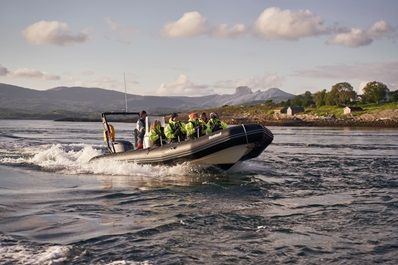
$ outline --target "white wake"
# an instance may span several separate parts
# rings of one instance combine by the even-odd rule
[[[0,158],[0,164],[23,165],[29,165],[39,167],[45,171],[58,172],[64,174],[70,174],[74,175],[79,174],[116,175],[125,176],[129,175],[142,176],[153,176],[186,175],[190,173],[194,170],[189,164],[184,164],[173,166],[163,166],[141,165],[134,163],[121,161],[107,160],[106,159],[89,162],[91,158],[102,154],[101,150],[87,144],[71,145],[54,144],[52,145],[45,145],[25,147],[18,150],[18,155],[12,155]]]

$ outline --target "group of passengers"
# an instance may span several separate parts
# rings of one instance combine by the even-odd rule
[[[190,114],[189,115],[189,119],[187,123],[182,122],[179,118],[177,113],[173,113],[170,118],[168,124],[163,128],[159,120],[155,120],[151,125],[149,136],[150,141],[156,146],[160,146],[167,143],[179,142],[192,139],[195,139],[210,133],[227,128],[227,124],[219,119],[217,113],[210,113],[210,119],[208,119],[206,114],[204,111],[200,116],[195,112]],[[137,129],[140,133],[138,137],[143,136],[137,143],[137,149],[141,149],[144,135],[145,133],[145,127],[144,127],[143,131],[141,125],[145,126],[145,123],[146,112],[142,111],[140,114],[140,118],[137,122]]]

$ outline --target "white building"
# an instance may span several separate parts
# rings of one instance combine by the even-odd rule
[[[346,106],[344,109],[344,113],[345,115],[350,114],[353,112],[363,111],[364,110],[360,107],[352,107]]]
[[[292,116],[298,113],[304,112],[304,108],[300,106],[291,106],[293,107],[288,107],[287,112],[287,116]]]

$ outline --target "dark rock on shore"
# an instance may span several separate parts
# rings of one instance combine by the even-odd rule
[[[278,120],[267,117],[255,117],[239,118],[228,118],[223,120],[230,124],[258,123],[267,126],[303,126],[326,127],[361,127],[394,128],[398,128],[398,120],[386,119],[365,120],[357,119],[321,119],[305,120],[297,118],[287,119],[280,119]]]

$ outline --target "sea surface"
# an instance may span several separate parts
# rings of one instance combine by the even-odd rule
[[[201,170],[186,164],[171,167],[161,166],[144,166],[119,162],[103,162],[89,163],[90,158],[105,152],[102,136],[102,125],[98,123],[0,120],[0,264],[283,264],[398,264],[398,129],[373,129],[286,127],[269,127],[275,136],[274,141],[259,157],[236,166],[229,171]],[[134,124],[118,124],[117,136],[129,138]]]

